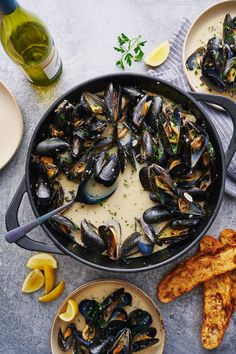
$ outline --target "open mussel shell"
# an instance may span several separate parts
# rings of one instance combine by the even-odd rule
[[[114,341],[114,342],[109,349],[108,353],[111,354],[115,354],[119,353],[126,354],[131,354],[132,352],[132,347],[131,332],[129,328],[125,328],[119,333],[118,334]]]
[[[190,231],[190,228],[193,232],[193,228],[199,224],[200,218],[191,218],[187,219],[172,220],[165,225],[162,229],[157,236],[158,240],[166,244],[171,244],[182,241],[183,240],[189,235]]]
[[[126,327],[127,323],[128,316],[125,310],[121,308],[122,309],[117,309],[113,311],[104,328],[103,331],[106,335],[109,335],[116,336],[118,332],[119,332]]]
[[[59,328],[58,337],[58,344],[60,348],[63,352],[66,352],[73,346],[74,342],[74,338],[73,331],[75,327],[75,325],[73,324],[69,324],[66,328],[64,332],[62,332],[61,328]]]
[[[41,178],[39,178],[36,183],[35,188],[35,192],[38,204],[43,206],[47,206],[51,203],[53,195],[52,191],[48,183],[49,182],[47,182]]]
[[[161,205],[157,205],[155,206],[150,208],[146,210],[145,211],[143,214],[143,219],[146,223],[150,224],[157,223],[167,220],[171,217],[171,212],[165,207]]]
[[[101,254],[102,253],[106,250],[106,246],[103,240],[99,235],[95,228],[91,223],[84,219],[81,222],[80,226],[81,230],[81,239],[86,248],[91,251],[97,254]]]
[[[69,219],[66,217],[60,214],[53,215],[50,219],[51,224],[57,229],[59,229],[62,233],[66,235],[70,235],[72,231],[74,231],[78,230],[78,226]]]
[[[114,88],[112,83],[110,83],[107,88],[104,94],[104,100],[107,106],[111,120],[115,122],[119,120],[121,112],[122,99],[121,94],[121,90],[120,86],[116,89]]]
[[[144,223],[146,222],[141,218],[142,219],[136,219],[135,225],[136,231],[140,233],[140,240],[138,244],[138,248],[140,253],[145,256],[151,255],[153,251],[154,247],[155,239],[155,232],[151,224]]]
[[[234,58],[229,59],[226,63],[223,74],[224,79],[226,80],[229,85],[233,85],[235,81],[236,77],[236,57],[232,57]]]
[[[206,53],[206,48],[202,46],[202,47],[197,48],[189,57],[186,62],[186,67],[187,69],[192,71],[195,69],[200,69],[202,66]]]
[[[139,179],[142,186],[145,190],[151,190],[151,183],[150,168],[146,166],[144,167],[142,167],[139,172]]]
[[[207,44],[207,55],[210,60],[213,64],[214,66],[219,67],[220,71],[222,67],[224,67],[226,59],[225,52],[222,40],[221,38],[217,37],[213,36],[215,37],[210,38]]]
[[[106,104],[103,100],[103,99],[96,95],[88,92],[84,92],[83,94],[83,98],[86,105],[94,115],[99,116],[108,115],[108,109]]]
[[[51,157],[46,156],[42,156],[40,159],[40,171],[42,172],[44,176],[50,180],[54,179],[59,173],[59,169],[57,165],[55,163],[54,159]]]
[[[69,148],[70,148],[70,145],[65,141],[59,138],[47,138],[39,143],[36,148],[36,152],[41,156],[54,156],[58,154],[59,153],[63,152]]]
[[[62,205],[63,205],[65,197],[64,190],[60,182],[56,180],[52,185],[52,191],[53,195],[52,200],[52,204],[51,208],[54,209]]]
[[[199,217],[203,217],[205,216],[205,212],[203,208],[197,203],[193,201],[193,197],[187,192],[181,192],[180,194],[179,192],[178,203],[178,207],[180,212],[184,214],[195,215],[193,216]]]
[[[110,259],[115,260],[119,258],[120,251],[121,235],[121,231],[120,224],[117,222],[112,224],[104,225],[100,225],[98,228],[98,232],[100,236],[103,240],[106,246],[107,254]]]
[[[113,337],[111,336],[102,335],[98,337],[97,337],[94,339],[89,347],[89,353],[92,354],[111,353],[108,350],[111,344]]]
[[[146,115],[147,114],[152,102],[148,96],[146,95],[140,99],[134,108],[132,117],[132,121],[137,127],[141,127],[141,126]]]
[[[119,288],[108,296],[109,297],[105,298],[102,304],[103,311],[105,311],[105,313],[110,313],[115,310],[118,309],[122,308],[131,304],[132,302],[132,296],[128,293],[124,291],[124,288]]]

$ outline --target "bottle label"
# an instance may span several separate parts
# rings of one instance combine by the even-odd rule
[[[50,80],[54,78],[58,72],[60,68],[61,62],[58,52],[55,47],[54,44],[49,55],[40,65],[43,70],[48,78]]]

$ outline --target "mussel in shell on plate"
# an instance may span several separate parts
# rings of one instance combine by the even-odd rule
[[[124,288],[119,288],[110,294],[101,302],[94,299],[84,299],[78,304],[79,312],[84,318],[85,322],[85,327],[79,330],[74,323],[70,323],[63,332],[59,327],[58,338],[58,344],[62,351],[66,352],[71,349],[77,353],[100,354],[119,354],[117,353],[129,354],[140,351],[155,345],[159,342],[157,329],[151,326],[153,321],[151,314],[141,308],[137,308],[129,312],[127,311],[132,304],[132,297],[130,293],[126,292]]]
[[[236,55],[236,17],[232,18],[230,14],[226,14],[223,22],[222,31],[222,36],[218,38],[215,34],[205,45],[198,48],[190,55],[186,62],[186,68],[191,71],[201,72],[201,81],[210,89],[220,92],[227,92],[230,96],[235,97],[236,93],[236,67],[235,63]]]

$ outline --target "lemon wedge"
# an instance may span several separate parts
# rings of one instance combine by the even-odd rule
[[[75,319],[75,318],[78,314],[78,305],[74,299],[69,299],[67,305],[66,311],[63,313],[59,314],[59,318],[64,321],[67,322],[69,322]]]
[[[144,60],[145,64],[154,67],[158,66],[164,63],[168,57],[170,50],[170,45],[168,41],[164,41],[166,42],[163,42],[156,48],[150,53],[148,54]]]
[[[61,281],[52,291],[47,294],[43,295],[44,296],[39,297],[39,301],[44,302],[48,302],[52,301],[56,299],[63,293],[65,286],[64,281]]]
[[[36,254],[31,257],[30,258],[27,264],[27,267],[31,269],[37,269],[44,270],[44,265],[46,265],[50,266],[55,269],[57,268],[57,261],[52,255],[45,253],[39,253],[37,254]]]
[[[39,270],[37,270],[35,269],[30,272],[25,279],[22,288],[22,292],[27,293],[31,293],[36,291],[40,289],[44,284],[44,277],[43,273]]]
[[[44,265],[44,269],[45,285],[45,294],[49,293],[53,288],[54,287],[55,279],[55,275],[54,270],[51,266],[47,265]]]

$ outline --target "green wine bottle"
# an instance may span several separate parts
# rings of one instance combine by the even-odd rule
[[[60,77],[62,70],[62,63],[54,44],[53,40],[45,25],[38,17],[22,8],[17,2],[16,0],[0,0],[0,38],[4,49],[8,55],[18,66],[22,70],[29,81],[37,85],[44,86],[50,85]]]

